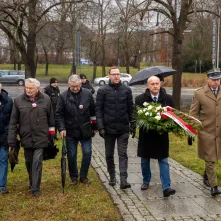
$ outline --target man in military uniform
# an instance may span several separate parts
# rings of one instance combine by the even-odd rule
[[[199,158],[204,160],[205,162],[204,184],[211,187],[211,195],[214,196],[221,193],[217,186],[217,181],[215,164],[221,157],[221,96],[220,87],[221,71],[218,69],[211,69],[207,74],[207,84],[195,91],[189,114],[196,117],[199,117],[199,119],[202,123],[202,126],[199,131],[198,138],[198,154]]]

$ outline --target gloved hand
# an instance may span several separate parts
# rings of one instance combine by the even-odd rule
[[[194,142],[194,137],[193,137],[189,135],[188,138],[188,145],[192,145],[193,140]]]
[[[103,138],[105,137],[105,130],[104,129],[100,129],[99,131],[99,135]]]
[[[53,142],[55,138],[55,134],[49,134],[48,138],[49,142]]]
[[[130,122],[130,133],[132,136],[132,138],[134,138],[136,134],[136,121],[134,120]]]

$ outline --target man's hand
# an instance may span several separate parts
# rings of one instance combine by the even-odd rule
[[[133,119],[130,123],[130,133],[132,136],[132,138],[134,138],[136,134],[136,121],[134,120]]]
[[[64,131],[60,131],[61,138],[63,139],[66,135],[66,130],[62,130]]]
[[[136,134],[136,128],[130,128],[130,133],[132,136],[132,138],[134,138]]]
[[[99,135],[103,138],[105,137],[105,130],[104,129],[100,129],[99,131]]]

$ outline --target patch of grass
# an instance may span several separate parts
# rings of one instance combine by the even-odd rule
[[[170,157],[180,163],[184,166],[194,171],[199,174],[203,175],[205,166],[204,160],[199,159],[197,153],[197,136],[196,139],[190,147],[187,143],[187,137],[178,137],[172,134],[170,134]],[[217,177],[218,181],[218,185],[221,186],[221,161],[219,161],[216,165]]]
[[[69,77],[71,68],[71,64],[49,64],[49,72],[47,77],[45,74],[45,64],[38,64],[37,69],[37,79],[41,81],[42,80],[48,80],[52,77],[56,78],[60,81],[67,81],[68,77]],[[206,78],[205,74],[193,73],[183,73],[182,76],[182,87],[200,87],[205,84],[205,80]],[[93,73],[93,66],[85,65],[81,65],[83,66],[77,67],[77,73],[82,73],[86,74],[88,79],[92,81]],[[171,87],[172,85],[172,76],[168,76],[170,77],[165,78],[165,81],[164,86]],[[0,69],[7,69],[11,70],[13,69],[13,65],[11,64],[0,64]],[[137,68],[130,67],[130,73],[133,77],[138,70]],[[97,76],[95,77],[101,77],[102,70],[101,66],[97,66]],[[126,67],[120,67],[120,71],[123,73],[126,73]],[[147,67],[147,63],[141,63],[141,69]],[[108,73],[109,67],[106,67],[106,74]],[[158,63],[156,64],[152,64],[155,65],[166,65],[164,64]],[[24,65],[22,65],[22,70],[24,70]]]
[[[62,220],[91,221],[117,221],[122,219],[117,209],[114,205],[110,197],[106,191],[103,185],[100,181],[95,171],[91,167],[89,171],[89,179],[92,181],[90,185],[86,185],[81,183],[75,186],[69,186],[70,182],[69,174],[67,170],[65,193],[63,194],[62,192],[60,171],[61,142],[57,142],[57,146],[59,146],[60,150],[55,160],[44,161],[43,166],[41,189],[41,196],[37,198],[33,197],[28,190],[29,183],[23,155],[23,147],[19,155],[19,163],[15,168],[13,173],[9,171],[7,188],[9,189],[10,193],[6,195],[0,195],[0,220],[15,221],[25,221],[36,220],[41,221],[53,220],[58,221]],[[80,165],[81,157],[81,151],[79,147],[79,152],[78,165]]]

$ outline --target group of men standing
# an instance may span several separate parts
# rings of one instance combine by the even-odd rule
[[[127,151],[129,134],[135,135],[136,129],[133,116],[136,106],[143,106],[143,102],[152,102],[159,103],[163,106],[169,106],[173,107],[172,97],[166,93],[165,89],[161,88],[161,83],[159,77],[155,76],[150,77],[147,81],[147,88],[144,93],[136,97],[134,107],[131,88],[120,82],[120,70],[116,67],[112,67],[109,71],[109,84],[100,87],[97,92],[96,106],[92,95],[95,91],[86,79],[86,75],[71,75],[68,80],[68,89],[60,94],[56,78],[51,78],[49,86],[45,88],[44,93],[40,92],[40,82],[32,78],[26,79],[24,93],[16,98],[12,107],[12,100],[1,87],[0,100],[0,133],[0,189],[1,193],[9,193],[5,187],[7,180],[7,162],[8,146],[15,148],[17,136],[19,134],[24,151],[26,167],[29,175],[29,188],[34,196],[39,196],[42,170],[43,152],[48,145],[48,141],[54,140],[56,129],[60,132],[61,138],[66,140],[68,161],[68,168],[71,181],[71,185],[78,185],[78,180],[84,184],[89,184],[88,173],[91,160],[92,150],[92,137],[98,130],[100,135],[104,140],[105,155],[109,177],[109,185],[116,186],[116,172],[114,160],[115,143],[117,142],[117,147],[119,159],[120,183],[120,189],[126,189],[132,187],[127,181],[128,158]],[[206,164],[206,168],[204,178],[204,182],[211,187],[211,195],[214,196],[221,193],[217,188],[217,184],[215,166],[215,162],[221,158],[221,145],[220,136],[221,130],[219,121],[221,114],[221,94],[219,92],[221,73],[216,71],[212,71],[207,74],[207,85],[196,91],[191,105],[190,114],[199,117],[203,125],[199,132],[199,157],[205,160]],[[169,138],[168,133],[160,134],[156,131],[151,130],[147,131],[142,128],[139,129],[138,152],[138,156],[141,157],[141,169],[143,177],[143,182],[140,190],[148,190],[151,177],[150,159],[157,159],[159,164],[160,176],[164,197],[168,197],[176,192],[171,186],[170,173],[168,160],[169,154]],[[80,173],[78,173],[77,158],[77,147],[80,142],[83,155],[81,164]],[[213,89],[217,89],[215,93],[211,93]]]

